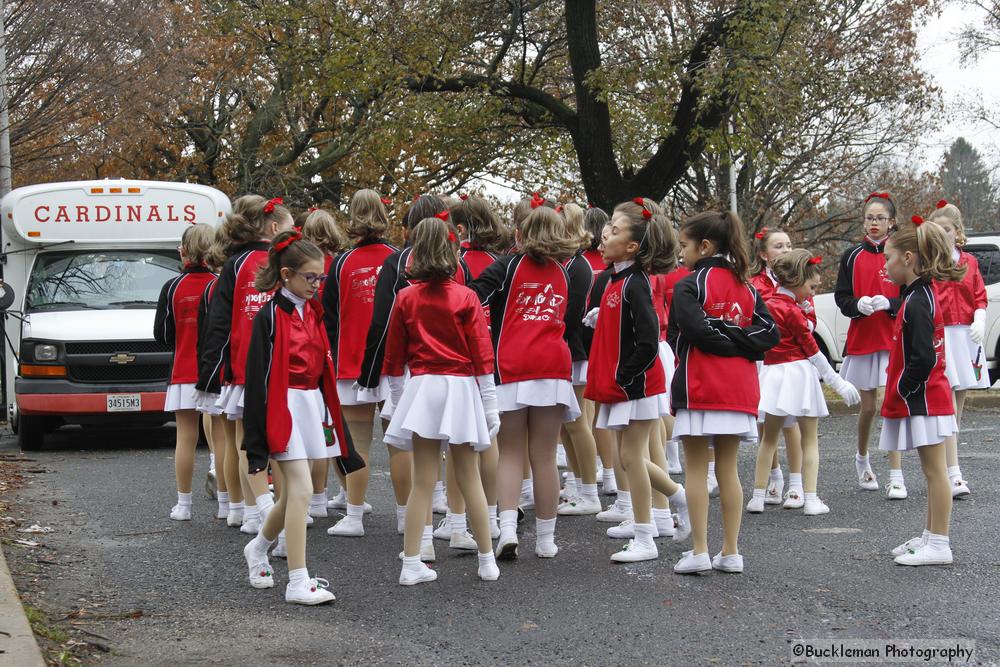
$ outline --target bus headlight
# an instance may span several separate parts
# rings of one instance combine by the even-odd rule
[[[34,360],[37,361],[47,362],[56,361],[58,357],[58,350],[56,346],[51,344],[36,344],[34,347]]]

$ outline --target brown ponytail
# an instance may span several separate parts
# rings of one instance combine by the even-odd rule
[[[917,256],[916,274],[922,278],[943,281],[957,281],[962,279],[967,271],[967,266],[957,266],[952,257],[952,247],[944,230],[936,224],[921,221],[921,224],[901,224],[899,229],[888,239],[893,247],[901,252],[910,252]]]
[[[624,218],[629,222],[631,239],[639,244],[639,251],[634,259],[643,271],[653,274],[667,274],[677,266],[678,244],[673,227],[658,204],[648,198],[636,198],[635,200],[624,202],[615,207],[613,214]]]
[[[734,272],[739,279],[745,282],[748,278],[749,262],[744,227],[738,215],[729,211],[718,212],[706,211],[685,219],[680,228],[680,232],[696,242],[709,239],[716,247],[716,252],[727,256]]]
[[[281,284],[281,269],[286,268],[297,270],[307,262],[317,260],[322,262],[324,256],[322,251],[314,244],[302,239],[301,233],[297,230],[293,230],[280,233],[274,239],[268,254],[268,262],[259,268],[255,280],[254,287],[260,292],[270,292]]]

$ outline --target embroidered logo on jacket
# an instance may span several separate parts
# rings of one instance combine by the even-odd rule
[[[543,288],[540,283],[526,283],[521,285],[515,298],[514,317],[521,317],[523,321],[553,321],[558,322],[562,319],[559,312],[559,307],[565,301],[565,297],[555,293],[552,284],[546,284]]]

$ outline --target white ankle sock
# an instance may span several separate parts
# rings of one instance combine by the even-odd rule
[[[497,505],[488,505],[488,519],[491,521],[496,521],[498,517],[498,510]]]
[[[396,505],[396,514],[397,522],[400,523],[405,522],[406,512],[406,505]]]
[[[801,495],[802,491],[802,477],[801,473],[790,473],[788,482],[789,490],[797,490]]]
[[[587,500],[597,500],[597,483],[592,484],[583,484],[579,485],[580,497]]]
[[[533,482],[531,478],[522,480],[521,491],[521,495],[524,496],[533,495]]]
[[[316,507],[323,506],[325,507],[327,501],[327,497],[325,489],[320,493],[316,493],[312,494],[310,505]]]
[[[424,526],[424,527],[421,539],[421,548],[429,544],[432,544],[433,538],[433,526]]]
[[[448,514],[449,525],[453,533],[464,533],[467,529],[467,517],[465,513],[459,514],[452,514]]]
[[[517,526],[517,510],[506,510],[499,512],[499,526],[502,534],[511,535],[515,535]]]
[[[259,559],[263,560],[271,546],[273,545],[275,541],[267,540],[261,531],[250,541],[251,548],[258,557]]]
[[[192,506],[192,492],[185,493],[177,492],[177,505]]]
[[[683,486],[679,486],[678,491],[668,497],[668,501],[673,508],[679,512],[683,511],[687,507],[686,494]]]
[[[679,443],[675,440],[669,440],[666,444],[666,454],[669,465],[680,464],[679,455]]]
[[[950,540],[949,536],[930,533],[928,533],[927,542],[927,546],[938,548],[946,548],[950,547]]]
[[[258,514],[261,520],[265,520],[267,515],[274,506],[274,502],[273,497],[270,492],[266,492],[256,498],[256,506],[258,510]]]
[[[209,469],[213,469],[214,470],[216,466],[215,463],[215,454],[210,452],[209,463]]]
[[[818,498],[818,494],[814,492],[815,493],[810,493],[806,492],[805,494],[804,492],[804,500],[808,502],[810,500],[817,500]]]
[[[712,461],[708,463],[708,476],[715,476],[715,463],[716,462]]]
[[[899,482],[900,484],[904,483],[903,473],[901,469],[890,469],[889,473],[891,482]]]
[[[753,499],[757,499],[764,500],[766,495],[766,489],[756,489],[756,487],[753,491],[752,496]]]
[[[494,552],[490,551],[485,553],[478,553],[478,560],[480,567],[487,565],[495,565],[495,557]]]
[[[359,520],[363,520],[364,510],[364,505],[353,505],[349,503],[346,506],[346,513],[347,517],[354,518]]]
[[[949,466],[947,469],[947,473],[950,480],[961,479],[961,473],[960,466]]]
[[[554,536],[556,524],[556,519],[536,519],[536,540],[539,542],[550,541],[554,541]]]
[[[769,476],[769,481],[773,483],[778,486],[783,485],[784,481],[783,473],[780,467],[771,469]]]
[[[617,500],[619,507],[625,510],[632,510],[631,496],[629,491],[618,491],[617,496]]]
[[[307,584],[309,580],[309,576],[307,568],[300,568],[289,571],[289,586],[303,586]]]
[[[612,468],[601,468],[602,481],[606,485],[610,482],[615,482],[614,469]]]
[[[652,508],[651,513],[653,523],[658,525],[663,524],[665,525],[668,521],[671,528],[673,525],[673,521],[670,509],[662,509]]]
[[[419,554],[414,556],[403,556],[403,569],[413,571],[421,571],[423,567]]]
[[[257,505],[246,505],[244,511],[244,516],[245,520],[259,520],[260,516],[259,509]]]
[[[857,453],[855,458],[856,466],[856,470],[859,477],[862,476],[864,472],[870,468],[870,462],[869,457],[867,454],[863,456]]]
[[[635,541],[647,544],[651,544],[653,540],[653,535],[654,523],[633,523],[634,527]]]
[[[245,503],[242,501],[238,502],[230,502],[230,511],[237,510],[245,512]]]
[[[217,499],[220,504],[224,503],[228,505],[230,496],[228,492],[224,491],[219,491],[221,492],[217,492]]]

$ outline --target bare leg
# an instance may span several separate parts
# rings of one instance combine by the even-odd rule
[[[497,436],[498,448],[498,464],[497,481],[498,503],[500,511],[517,510],[526,459],[527,419],[527,409],[501,413],[501,425]]]
[[[447,499],[449,512],[453,514],[466,514],[466,502],[456,478],[456,473],[450,447],[445,462],[446,471]]]
[[[373,435],[374,415],[375,404],[365,404],[363,405],[343,406],[344,416],[356,450],[366,464],[364,468],[356,471],[347,476],[347,503],[358,506],[364,503],[370,477],[370,465],[369,467],[370,449]]]
[[[685,460],[685,493],[687,499],[692,530],[693,554],[708,553],[707,538],[708,502],[707,475],[710,450],[708,437],[700,436],[683,436],[682,440]]]
[[[240,460],[236,446],[235,423],[223,416],[217,417],[222,423],[226,451],[225,458],[225,470],[226,484],[229,491],[231,503],[239,503],[244,501],[242,482],[242,476],[240,472]]]
[[[557,441],[565,409],[564,405],[541,407],[531,407],[527,409],[528,443],[528,456],[532,474],[535,502],[535,513],[536,519],[546,520],[555,518],[558,504],[559,485],[558,472],[555,459]]]
[[[738,554],[738,540],[741,524],[743,505],[743,495],[738,473],[737,463],[739,444],[739,436],[715,436],[716,474],[720,489],[720,503],[722,512],[723,532],[724,537],[722,555]]]
[[[476,540],[479,553],[492,553],[492,543],[488,517],[486,497],[482,487],[478,466],[478,455],[472,447],[467,445],[454,445],[449,448],[448,457],[454,463],[456,488],[460,488],[467,507],[469,525]]]
[[[783,434],[786,447],[786,456],[788,463],[789,474],[801,474],[803,462],[802,443],[802,437],[800,428],[798,423],[795,425],[781,430]],[[777,458],[778,454],[777,449],[775,451],[775,458]]]
[[[588,421],[588,416],[584,411],[577,420],[565,424],[563,429],[569,436],[575,456],[576,464],[574,471],[583,484],[597,484],[596,460],[597,456],[597,445]],[[583,392],[585,387],[577,385],[574,389],[579,403],[584,405]]]
[[[410,494],[412,468],[413,464],[412,452],[399,449],[387,444],[387,448],[389,456],[390,477],[397,505],[406,505]]]
[[[228,448],[226,445],[226,440],[224,426],[224,417],[205,415],[208,422],[208,426],[205,432],[209,435],[210,440],[213,444],[213,451],[215,455],[216,467],[217,488],[219,492],[228,493],[228,481],[226,472],[228,463]]]
[[[814,417],[799,417],[798,421],[801,438],[800,444],[803,493],[817,493],[819,460],[818,439],[818,419]]]
[[[240,466],[241,474],[246,480],[247,484],[244,490],[245,501],[247,506],[251,506],[256,505],[256,499],[260,496],[268,492],[267,471],[262,471],[253,475],[247,474],[248,466],[246,452],[241,449],[243,434],[243,425],[242,420],[236,420],[236,434],[237,444],[240,454]],[[252,501],[247,495],[248,488],[251,491]]]
[[[489,449],[479,452],[480,462],[480,474],[488,505],[492,506],[497,504],[497,475],[499,460],[499,449],[495,439]]]
[[[175,412],[176,432],[175,461],[175,478],[178,493],[191,493],[196,445],[197,447],[199,413],[194,410],[179,410]]]
[[[656,419],[651,427],[648,442],[648,459],[647,464],[651,463],[661,470],[666,471],[668,467],[665,451],[665,445],[664,426],[661,420]],[[656,486],[651,485],[651,498],[652,506],[657,509],[669,509],[669,503],[666,495],[659,491]]]
[[[944,448],[941,444],[916,448],[920,457],[922,469],[927,479],[928,491],[928,505],[927,528],[931,533],[939,535],[949,535],[952,506],[952,499],[945,458]]]
[[[762,436],[757,453],[755,473],[754,489],[759,491],[767,489],[773,456],[777,454],[778,441],[785,418],[777,415],[765,414],[765,419],[762,430]]]
[[[958,423],[959,429],[961,429],[961,422],[967,395],[967,390],[956,390],[954,393],[955,406],[956,412],[956,419]]]
[[[411,557],[419,556],[421,542],[428,516],[431,511],[431,505],[434,486],[439,475],[441,450],[439,441],[426,439],[414,434],[413,439],[413,469],[411,491],[407,504],[404,538],[404,555]]]
[[[312,486],[316,493],[320,493],[325,491],[327,487],[328,470],[329,464],[329,458],[311,460],[311,472]]]
[[[615,468],[616,464],[616,453],[617,447],[615,438],[613,433],[607,430],[594,428],[592,431],[603,468]],[[620,482],[617,483],[621,489]]]
[[[647,524],[651,522],[651,491],[649,474],[646,467],[651,432],[656,420],[636,420],[631,422],[622,430],[619,451],[622,464],[629,481],[635,523],[642,524]]]
[[[861,400],[857,424],[857,451],[860,456],[868,456],[868,449],[872,427],[876,412],[877,390],[860,390]]]

